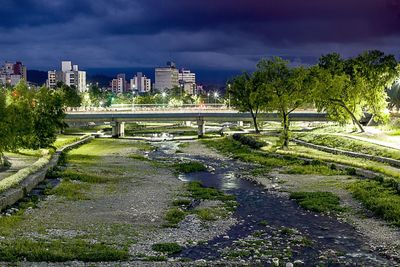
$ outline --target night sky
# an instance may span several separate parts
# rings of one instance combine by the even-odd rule
[[[400,0],[199,0],[7,0],[1,0],[0,9],[0,61],[22,60],[30,69],[45,70],[59,68],[59,60],[70,59],[86,69],[101,68],[147,68],[165,64],[169,60],[174,60],[178,66],[206,71],[215,69],[224,70],[251,70],[260,58],[278,55],[298,63],[314,63],[321,54],[337,51],[345,56],[351,56],[367,49],[378,49],[400,56]]]

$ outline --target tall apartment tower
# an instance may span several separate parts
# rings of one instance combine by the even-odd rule
[[[191,72],[192,71],[188,70],[182,69],[179,73],[179,82],[180,84],[183,88],[186,93],[191,95],[196,94],[197,94],[196,79],[196,74]]]
[[[168,89],[171,89],[179,86],[179,72],[177,68],[176,70],[175,64],[172,62],[168,62],[166,67],[161,67],[155,68],[155,80],[154,89],[160,91]]]
[[[150,92],[151,90],[151,79],[147,78],[142,72],[138,72],[130,81],[130,86],[132,91],[136,91],[139,93],[143,93]]]
[[[52,70],[54,71],[48,71],[48,78],[46,83],[49,88],[55,88],[58,81],[59,83],[60,81],[69,86],[75,86],[79,92],[83,92],[87,91],[86,76],[86,71],[80,71],[78,65],[73,65],[71,61],[61,61],[61,71]]]
[[[116,79],[113,79],[110,83],[110,85],[112,92],[119,93],[123,93],[127,91],[128,89],[128,85],[126,79],[126,75],[121,73],[122,74],[118,74]]]

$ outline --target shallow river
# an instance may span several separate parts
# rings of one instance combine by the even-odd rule
[[[226,235],[218,237],[205,244],[188,248],[183,251],[180,256],[195,259],[221,259],[221,251],[237,246],[238,240],[242,240],[255,235],[260,235],[273,241],[270,245],[276,251],[282,251],[290,248],[291,253],[286,260],[292,262],[296,260],[301,261],[307,266],[314,266],[320,264],[331,266],[355,265],[360,266],[394,266],[388,260],[372,253],[365,244],[367,240],[355,231],[353,227],[332,217],[306,211],[298,206],[295,202],[277,192],[269,191],[254,183],[240,178],[240,174],[244,168],[248,170],[252,166],[232,160],[221,160],[209,157],[177,154],[174,153],[177,148],[177,142],[171,142],[153,143],[158,147],[157,151],[151,153],[149,157],[155,159],[184,159],[197,160],[215,168],[215,172],[203,172],[181,175],[180,179],[187,181],[201,181],[206,187],[214,187],[227,193],[235,195],[239,205],[233,216],[240,222],[230,229]],[[277,238],[277,233],[284,228],[293,228],[313,242],[311,246],[297,246],[288,244],[293,241],[290,236],[281,235]],[[241,257],[242,261],[253,260],[252,254]],[[271,261],[267,258],[256,261],[268,265]],[[260,221],[268,221],[268,227],[260,225]]]

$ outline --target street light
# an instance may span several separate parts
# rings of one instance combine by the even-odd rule
[[[207,96],[207,100],[208,98],[207,102],[209,105],[210,101],[210,93],[208,91]]]
[[[134,110],[135,95],[135,91],[132,91],[132,110]]]
[[[218,92],[214,92],[214,104],[216,104],[216,101],[219,96]]]
[[[231,85],[229,82],[228,87],[228,109],[230,109],[230,93]]]
[[[165,91],[163,92],[162,93],[163,103],[165,106],[165,99],[167,95]]]

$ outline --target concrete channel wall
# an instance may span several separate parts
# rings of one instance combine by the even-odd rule
[[[377,156],[354,152],[342,150],[328,147],[314,144],[306,142],[301,140],[295,139],[291,139],[291,141],[304,146],[316,149],[322,151],[331,153],[336,154],[340,154],[348,156],[360,158],[386,163],[393,166],[400,167],[400,160],[397,160],[389,158]]]
[[[21,199],[41,182],[44,180],[48,169],[55,167],[57,164],[61,154],[64,152],[74,148],[85,143],[94,138],[93,136],[86,136],[81,139],[69,145],[63,147],[57,150],[52,156],[48,163],[42,168],[34,173],[30,174],[17,186],[0,193],[0,211],[12,205]]]

